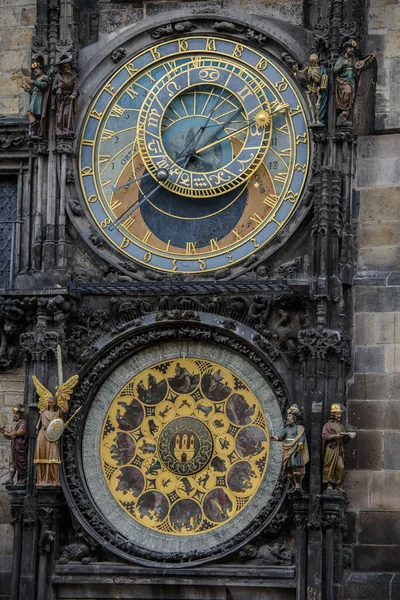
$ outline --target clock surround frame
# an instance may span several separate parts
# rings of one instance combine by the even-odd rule
[[[241,327],[240,333],[226,330],[217,317],[208,313],[198,313],[193,323],[186,320],[158,323],[156,314],[150,313],[139,326],[130,328],[122,334],[113,337],[111,343],[108,336],[100,341],[101,348],[82,368],[78,387],[71,401],[70,412],[83,403],[80,419],[76,419],[65,432],[62,446],[63,490],[77,522],[102,546],[107,539],[106,549],[126,560],[145,566],[155,565],[181,568],[203,564],[223,557],[239,549],[266,529],[279,527],[279,514],[285,501],[288,485],[284,473],[280,473],[271,498],[248,528],[222,544],[215,546],[212,550],[187,554],[176,552],[168,556],[140,547],[114,529],[95,505],[85,479],[82,458],[83,434],[87,415],[99,389],[116,368],[129,357],[158,342],[181,341],[203,341],[222,347],[233,348],[234,353],[251,362],[260,375],[268,380],[278,402],[283,420],[289,403],[285,381],[285,364],[272,364],[270,358],[252,342],[255,332],[247,326]]]
[[[279,64],[279,68],[290,78],[292,74],[281,59],[282,52],[290,48],[293,55],[301,61],[304,53],[302,47],[304,32],[293,31],[285,47],[281,41],[280,30],[273,29],[269,23],[258,24],[248,23],[254,34],[264,35],[262,41],[249,40],[243,27],[243,15],[239,17],[233,13],[224,15],[224,10],[216,14],[188,14],[198,35],[212,35],[225,38],[237,43],[244,42],[250,47],[270,55]],[[117,250],[98,236],[91,223],[91,218],[84,203],[80,186],[67,186],[68,213],[78,235],[74,236],[76,244],[89,246],[92,251],[123,274],[137,280],[152,280],[175,278],[175,272],[161,272],[146,265],[127,259]],[[284,244],[289,242],[309,213],[311,207],[314,186],[313,161],[313,131],[308,128],[311,153],[309,160],[310,167],[300,200],[294,212],[275,237],[266,244],[238,262],[226,268],[222,267],[216,270],[196,273],[197,278],[233,279],[263,263],[275,254]],[[78,116],[78,131],[82,126],[95,91],[121,67],[109,68],[110,55],[115,48],[112,41],[105,48],[103,55],[99,60],[97,67],[84,71],[82,79],[82,88],[86,96],[81,103],[82,110]],[[127,51],[124,61],[142,51],[151,47],[157,39],[154,34],[160,28],[166,25],[165,19],[154,18],[154,29],[145,32],[134,26],[129,27],[121,42],[126,44]],[[215,30],[216,19],[231,23],[236,32],[219,34]],[[169,23],[182,22],[182,12],[172,14]],[[305,99],[299,88],[296,89],[304,111],[308,115]],[[161,36],[163,40],[175,40],[182,36],[174,33]],[[76,160],[74,161],[75,181],[78,177]],[[78,140],[75,140],[75,150],[78,151]],[[74,210],[78,203],[81,208]],[[153,43],[149,45],[149,37]]]

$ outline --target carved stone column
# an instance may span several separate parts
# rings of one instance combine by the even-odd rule
[[[62,492],[60,486],[37,487],[37,502],[40,527],[40,532],[38,544],[39,555],[37,585],[37,593],[36,598],[46,600],[50,598],[51,588],[51,580],[50,576],[54,560],[57,525],[59,518],[58,512],[60,504],[62,500]]]
[[[308,535],[307,530],[309,506],[309,496],[304,494],[291,494],[293,506],[294,520],[296,526],[297,542],[296,568],[297,582],[297,600],[306,600],[307,596],[307,547]]]
[[[47,152],[47,140],[45,140],[38,142],[32,146],[32,158],[36,163],[36,192],[35,215],[33,241],[33,251],[32,262],[34,270],[40,270],[42,266],[42,242],[44,190],[44,175]]]
[[[32,381],[32,375],[36,375],[41,382],[49,389],[53,389],[57,383],[57,346],[64,338],[64,328],[70,304],[65,296],[58,296],[39,297],[36,302],[37,309],[31,330],[20,335],[20,345],[25,354],[26,366],[25,402],[28,406],[29,446],[26,490],[23,501],[24,505],[24,523],[22,539],[19,596],[15,597],[27,600],[46,599],[47,556],[50,552],[42,534],[53,529],[48,523],[49,516],[46,512],[49,506],[52,510],[59,500],[60,488],[36,488],[35,481],[34,455],[36,440],[36,426],[38,418],[37,396]]]
[[[14,529],[13,554],[11,588],[10,598],[18,598],[21,562],[22,546],[23,518],[23,505],[21,502],[24,496],[16,497],[15,493],[9,493],[11,505],[11,511],[13,519],[12,524]],[[15,503],[18,498],[19,502]]]
[[[73,150],[73,140],[69,137],[64,138],[59,136],[57,140],[57,152],[60,158],[60,182],[59,186],[60,190],[59,205],[58,230],[57,259],[57,268],[65,271],[67,264],[66,228],[66,195],[67,173],[67,161]]]
[[[22,544],[19,590],[19,595],[17,598],[28,600],[36,600],[35,590],[36,586],[37,550],[37,519],[35,498],[31,495],[27,495],[24,500],[24,514],[23,521]]]
[[[325,593],[326,600],[336,600],[341,598],[342,581],[343,573],[343,532],[345,528],[345,517],[344,512],[347,501],[346,495],[342,493],[324,492],[320,499],[321,501],[321,522],[324,533]]]

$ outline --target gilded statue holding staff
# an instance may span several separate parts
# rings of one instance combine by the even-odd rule
[[[59,467],[61,463],[59,449],[58,441],[65,427],[64,422],[68,409],[68,404],[71,395],[79,379],[78,375],[74,375],[64,383],[56,387],[54,396],[34,375],[33,380],[39,399],[39,419],[37,425],[37,435],[34,459],[34,464],[36,464],[36,485],[60,485],[59,472]]]

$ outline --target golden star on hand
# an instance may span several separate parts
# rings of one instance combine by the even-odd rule
[[[254,188],[258,189],[260,186],[261,185],[257,182],[256,182],[252,185],[254,185]]]

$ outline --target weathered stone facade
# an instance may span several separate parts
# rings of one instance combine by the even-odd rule
[[[0,597],[10,597],[10,578],[12,567],[13,541],[13,532],[11,511],[6,489],[2,486],[0,490],[0,584]],[[0,395],[1,399],[0,408],[0,424],[9,430],[11,426],[13,413],[12,412],[13,407],[24,402],[24,382],[25,378],[23,369],[10,369],[9,371],[0,373]],[[10,457],[10,442],[1,437],[0,442],[0,480],[3,484],[9,477]]]
[[[393,600],[400,595],[400,451],[400,133],[400,7],[392,0],[301,2],[297,0],[148,0],[111,2],[107,0],[38,0],[36,5],[17,0],[4,0],[0,12],[0,50],[2,81],[0,92],[0,183],[15,188],[16,216],[5,214],[0,220],[12,223],[3,236],[8,239],[0,264],[5,285],[1,316],[0,425],[10,426],[13,405],[25,402],[30,425],[28,485],[0,490],[0,598],[10,600],[41,600],[45,598],[126,597],[165,598],[167,593],[186,600],[245,598],[288,600]],[[48,118],[49,132],[45,141],[27,137],[27,94],[20,89],[22,72],[37,55],[43,59],[46,72],[54,74],[61,54],[70,52],[82,85],[77,118],[81,125],[90,99],[122,58],[154,43],[156,27],[167,27],[164,37],[174,39],[179,31],[171,26],[191,21],[194,30],[211,35],[222,21],[227,36],[274,54],[289,74],[294,61],[306,65],[311,52],[319,52],[333,82],[332,67],[345,38],[356,38],[363,57],[379,46],[378,63],[362,75],[355,112],[355,127],[337,127],[333,92],[330,97],[326,126],[312,131],[314,147],[313,172],[300,209],[290,224],[290,236],[282,237],[269,252],[261,252],[238,269],[207,278],[164,276],[117,259],[88,220],[81,205],[73,141],[55,136],[53,111]],[[56,343],[63,345],[65,376],[80,370],[83,384],[71,406],[86,403],[83,413],[87,414],[99,382],[123,356],[158,344],[160,339],[234,347],[237,356],[247,356],[274,386],[283,415],[289,402],[297,402],[304,411],[311,458],[303,496],[286,495],[283,479],[279,484],[271,513],[248,533],[257,550],[280,543],[293,552],[294,560],[270,562],[242,557],[250,548],[241,537],[222,547],[219,564],[206,557],[173,556],[165,568],[157,552],[146,554],[130,540],[121,540],[108,522],[101,519],[83,491],[79,452],[82,447],[82,419],[65,434],[63,449],[65,496],[55,489],[36,488],[32,463],[38,407],[31,377],[34,373],[51,390],[57,384]],[[331,402],[340,402],[347,407],[347,421],[357,429],[357,437],[346,446],[346,496],[325,493],[321,479],[321,424],[328,419]],[[9,441],[0,438],[0,479],[7,480]],[[6,254],[13,245],[13,261]]]
[[[143,19],[150,18],[165,14],[166,11],[183,10],[192,9],[196,12],[215,11],[219,9],[238,10],[245,11],[249,14],[284,20],[293,25],[303,25],[303,12],[302,3],[297,1],[287,2],[283,0],[278,1],[260,0],[249,1],[245,0],[195,0],[195,2],[167,1],[144,1],[117,3],[111,3],[107,0],[99,0],[100,26],[100,34],[111,34]]]
[[[379,71],[377,81],[376,112],[376,131],[394,131],[399,125],[399,118],[400,94],[399,89],[400,49],[399,34],[400,20],[398,3],[374,0],[370,3],[369,16],[369,34],[374,44],[382,50],[379,62]]]
[[[397,490],[400,482],[399,441],[400,434],[399,365],[399,227],[400,192],[399,183],[399,136],[395,134],[361,137],[359,141],[357,167],[358,209],[358,270],[355,282],[355,357],[354,380],[349,389],[349,418],[359,430],[357,441],[351,449],[349,481],[350,510],[355,523],[354,544],[355,570],[373,573],[398,571],[400,552],[400,540],[397,524],[400,516]],[[396,576],[387,576],[376,580],[373,586],[379,594],[398,594],[398,582]],[[371,575],[362,580],[353,576],[355,598],[364,597],[376,575]],[[398,106],[393,106],[387,121],[394,119]],[[392,88],[396,85],[392,79]],[[377,106],[377,118],[380,110]]]
[[[0,92],[0,117],[9,116],[23,116],[27,106],[26,95],[21,89],[22,79],[21,67],[30,70],[31,56],[31,43],[36,21],[36,2],[25,2],[25,0],[3,0],[0,17],[0,54],[2,78],[2,84]]]

